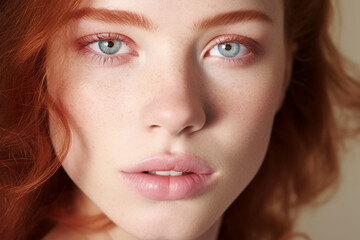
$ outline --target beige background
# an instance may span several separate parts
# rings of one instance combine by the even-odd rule
[[[343,160],[341,182],[340,188],[331,200],[319,208],[307,208],[302,214],[297,225],[297,230],[307,233],[313,240],[360,240],[360,147],[360,140],[356,141],[349,141],[347,145],[349,146]],[[341,14],[337,13],[334,31],[334,39],[344,54],[349,58],[360,66],[360,0],[339,0],[339,9],[336,10]]]

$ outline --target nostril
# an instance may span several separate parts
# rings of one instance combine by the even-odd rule
[[[195,127],[196,129],[196,126],[190,125],[188,126],[186,126],[183,130],[185,133],[187,131],[192,132]]]
[[[151,125],[150,124],[149,129],[153,131],[154,129],[156,131],[161,128],[159,125]]]

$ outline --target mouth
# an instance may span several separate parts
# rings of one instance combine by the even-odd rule
[[[122,177],[131,189],[142,196],[148,199],[160,201],[179,200],[197,196],[208,188],[216,181],[215,172],[202,160],[189,154],[175,155],[159,155],[145,160],[130,168],[120,172]]]

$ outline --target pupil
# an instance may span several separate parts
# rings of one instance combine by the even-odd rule
[[[112,41],[108,41],[107,45],[110,49],[111,48],[114,46],[114,42]]]
[[[226,44],[225,49],[227,51],[231,50],[232,48],[231,44]]]

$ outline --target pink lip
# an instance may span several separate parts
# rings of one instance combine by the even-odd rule
[[[184,198],[189,198],[197,194],[212,184],[215,180],[214,171],[200,159],[188,154],[181,154],[173,155],[163,154],[145,160],[137,165],[125,170],[121,171],[121,175],[126,182],[136,191],[141,195],[147,198],[160,201],[186,199]],[[170,171],[185,172],[188,174],[177,176],[162,176],[145,173],[151,171]]]

